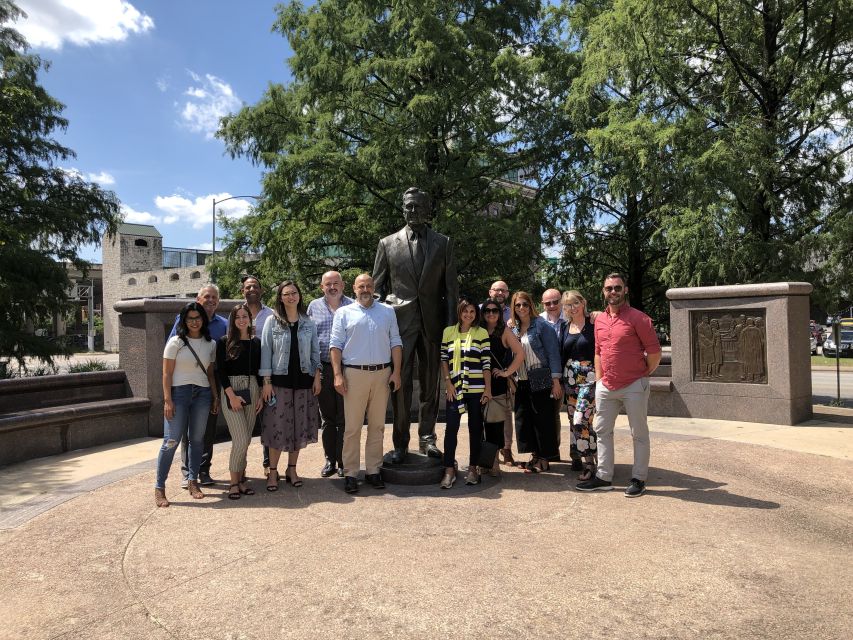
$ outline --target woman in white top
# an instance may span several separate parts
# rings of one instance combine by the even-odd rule
[[[208,414],[219,412],[219,399],[210,390],[215,389],[214,366],[216,351],[215,342],[211,340],[208,325],[208,317],[202,305],[191,301],[180,313],[176,335],[166,343],[163,358],[164,436],[157,462],[157,477],[155,485],[155,504],[159,507],[168,507],[170,503],[165,495],[165,483],[177,448],[184,434],[188,435],[189,451],[189,476],[188,489],[191,496],[197,500],[205,497],[199,488],[198,477],[204,443],[204,435]]]

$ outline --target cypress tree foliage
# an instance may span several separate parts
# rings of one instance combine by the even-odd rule
[[[769,0],[751,3],[704,0],[666,0],[652,3],[636,0],[591,3],[597,14],[584,42],[585,54],[607,71],[641,69],[650,80],[650,90],[630,123],[651,122],[665,154],[653,160],[655,167],[668,164],[676,170],[666,178],[672,205],[662,210],[659,224],[666,241],[667,259],[660,276],[667,285],[678,286],[806,279],[818,286],[816,298],[831,307],[850,295],[850,227],[851,177],[849,159],[853,143],[849,122],[853,111],[853,3],[849,0]],[[820,286],[825,280],[848,283],[846,288],[833,291]],[[630,153],[640,147],[625,135],[619,141]],[[613,93],[601,74],[599,87]],[[645,173],[645,179],[654,178],[654,171]]]
[[[99,242],[104,232],[114,230],[119,218],[119,204],[112,192],[106,191],[57,165],[74,157],[74,152],[51,137],[68,126],[61,114],[64,106],[49,95],[37,81],[38,71],[49,66],[40,57],[27,53],[27,43],[11,25],[23,14],[10,0],[0,0],[0,356],[14,358],[21,366],[25,357],[34,356],[46,362],[66,349],[24,330],[27,322],[48,318],[69,308],[68,291],[70,284],[63,261],[69,261],[82,270],[88,265],[76,255],[80,244]]]
[[[402,191],[414,185],[431,194],[435,229],[454,238],[462,290],[481,294],[498,275],[518,286],[531,284],[541,258],[539,236],[542,214],[536,198],[525,197],[518,182],[503,180],[530,167],[531,153],[520,144],[519,126],[530,96],[530,45],[540,7],[538,1],[432,0],[381,2],[373,0],[322,0],[307,8],[297,2],[281,7],[275,29],[287,38],[295,54],[289,62],[293,79],[286,84],[271,84],[260,101],[223,120],[219,134],[233,156],[245,156],[264,168],[263,200],[250,216],[226,224],[229,245],[217,265],[223,283],[235,282],[237,272],[246,268],[242,255],[256,254],[254,269],[271,282],[289,273],[309,283],[317,282],[331,259],[346,274],[371,270],[378,239],[402,227]]]

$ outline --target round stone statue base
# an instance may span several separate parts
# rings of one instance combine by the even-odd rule
[[[442,479],[444,471],[442,460],[437,458],[431,458],[426,455],[417,452],[409,451],[403,463],[399,464],[390,463],[391,451],[384,456],[380,472],[382,479],[388,483],[403,485],[421,485],[438,484]]]

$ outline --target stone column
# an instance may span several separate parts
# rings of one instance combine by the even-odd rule
[[[809,296],[813,285],[797,282],[669,289],[666,295],[670,301],[672,353],[672,378],[674,389],[672,416],[708,418],[791,425],[810,419],[812,415],[812,395],[809,338]]]
[[[162,358],[165,343],[178,313],[192,299],[158,299],[146,298],[116,302],[114,308],[119,314],[119,368],[125,371],[133,396],[150,398],[151,404],[148,419],[148,435],[160,438],[163,434]],[[232,308],[243,300],[221,300],[217,313],[226,317]],[[220,412],[219,426],[221,430],[227,428]]]

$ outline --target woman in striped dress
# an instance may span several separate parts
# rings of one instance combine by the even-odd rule
[[[486,330],[479,326],[479,307],[472,301],[462,297],[457,306],[458,323],[444,329],[441,352],[441,365],[447,403],[446,410],[446,425],[444,441],[444,463],[446,470],[440,486],[447,489],[452,487],[456,479],[455,453],[462,414],[467,413],[470,444],[470,455],[466,484],[478,484],[480,480],[477,465],[483,434],[483,426],[481,406],[491,398],[491,388],[489,336]]]

